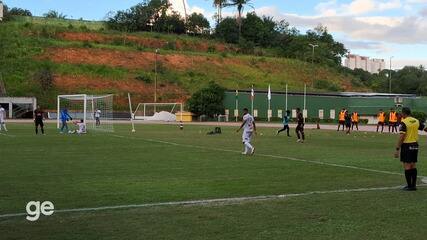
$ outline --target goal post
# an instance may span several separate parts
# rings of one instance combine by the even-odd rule
[[[168,122],[181,121],[183,120],[182,114],[176,115],[183,112],[183,103],[139,103],[134,111],[133,116],[135,120],[158,121],[164,121]]]
[[[73,120],[82,120],[86,124],[86,128],[90,130],[112,132],[114,131],[113,124],[113,95],[98,95],[76,94],[71,95],[59,95],[57,98],[57,128],[61,128],[61,115],[65,110]]]

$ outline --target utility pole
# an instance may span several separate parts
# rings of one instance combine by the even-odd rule
[[[392,85],[391,81],[392,83],[392,77],[391,79],[392,75],[392,59],[395,57],[393,56],[390,57],[389,73],[389,93],[392,93]]]
[[[156,49],[155,52],[155,71],[154,88],[154,103],[157,103],[157,67],[158,55],[160,50],[158,49]]]
[[[308,45],[312,47],[312,72],[313,70],[312,79],[312,86],[314,89],[314,58],[315,48],[320,46],[316,44],[310,44]]]

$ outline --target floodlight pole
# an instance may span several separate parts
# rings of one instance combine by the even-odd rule
[[[157,48],[155,51],[155,77],[154,86],[155,84],[154,89],[154,103],[157,103],[157,66],[158,56],[160,49]],[[154,107],[154,112],[156,112],[156,104]]]
[[[155,52],[155,76],[154,89],[155,87],[154,92],[154,103],[157,103],[157,67],[158,55],[160,50],[158,49],[156,49]]]
[[[389,93],[393,92],[392,91],[392,82],[391,84],[392,78],[391,78],[392,76],[392,59],[395,57],[393,56],[390,57],[389,73]]]
[[[310,44],[308,45],[312,47],[312,68],[314,74],[314,58],[315,48],[320,46],[316,44]],[[314,75],[313,73],[312,80],[312,86],[314,89]]]

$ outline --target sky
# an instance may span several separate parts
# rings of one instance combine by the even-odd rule
[[[427,66],[427,0],[322,0],[318,1],[310,0],[252,0],[251,6],[246,6],[245,11],[254,11],[259,15],[266,15],[278,20],[284,19],[302,32],[315,27],[320,24],[326,26],[336,40],[342,42],[351,53],[376,58],[385,59],[388,67],[392,56],[392,69],[399,69],[406,65],[418,66],[422,65]],[[10,7],[19,7],[28,9],[35,15],[41,15],[51,9],[64,13],[70,18],[81,18],[89,20],[103,20],[110,11],[124,10],[142,1],[141,0],[19,0],[2,0]],[[215,10],[212,5],[212,0],[170,0],[175,10],[184,13],[183,2],[187,5],[188,12],[195,12],[202,13],[214,24],[213,17]],[[225,16],[231,16],[236,14],[236,9],[227,7],[223,12]]]

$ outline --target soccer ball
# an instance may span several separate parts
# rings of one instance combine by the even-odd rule
[[[135,133],[137,131],[134,129],[132,129],[132,132]]]

